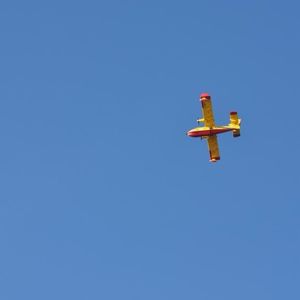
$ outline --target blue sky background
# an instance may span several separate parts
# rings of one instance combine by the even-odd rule
[[[299,170],[299,155],[300,147],[298,127],[300,90],[299,81],[300,26],[298,1],[132,1],[0,1],[0,135],[1,139],[0,156],[0,298],[4,300],[35,299],[175,300],[184,299],[227,300],[300,299]],[[220,136],[221,162],[209,164],[206,142],[186,137],[185,132],[196,125],[196,120],[200,115],[198,96],[203,91],[212,95],[216,121],[222,124],[228,122],[230,111],[236,110],[243,119],[242,137],[234,140],[230,134]]]

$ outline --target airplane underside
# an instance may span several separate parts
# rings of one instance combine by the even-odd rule
[[[214,135],[223,133],[234,130],[231,128],[221,128],[205,129],[202,127],[198,128],[195,128],[189,131],[188,131],[187,135],[191,137],[200,137],[204,138],[209,136],[213,136]]]
[[[222,126],[216,126],[215,123],[214,118],[211,101],[211,97],[206,93],[200,94],[200,100],[202,108],[203,117],[196,120],[198,123],[204,123],[204,126],[199,126],[192,129],[187,132],[187,135],[191,137],[196,137],[207,140],[208,147],[210,159],[210,162],[215,162],[220,160],[220,156],[217,135],[220,134],[231,131],[234,138],[240,136],[240,129],[241,119],[238,118],[237,112],[230,112],[230,121],[228,125]]]

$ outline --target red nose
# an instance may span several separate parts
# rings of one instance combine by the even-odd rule
[[[187,132],[187,135],[191,137],[198,137],[199,136],[199,132],[196,132],[192,130],[191,130]]]

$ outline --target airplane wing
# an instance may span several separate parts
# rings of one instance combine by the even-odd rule
[[[207,94],[202,94],[200,97],[201,101],[202,109],[203,116],[204,126],[208,127],[212,127],[215,125],[213,112],[212,109],[212,105],[210,96]]]
[[[212,135],[207,138],[208,145],[210,157],[210,161],[213,162],[217,161],[215,160],[220,160],[220,157],[218,143],[217,137],[216,135]]]

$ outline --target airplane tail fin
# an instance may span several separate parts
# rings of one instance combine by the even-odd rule
[[[234,130],[232,130],[233,136],[234,137],[239,137],[240,135],[240,129],[241,119],[238,118],[238,116],[237,112],[230,112],[230,122],[228,126]]]

